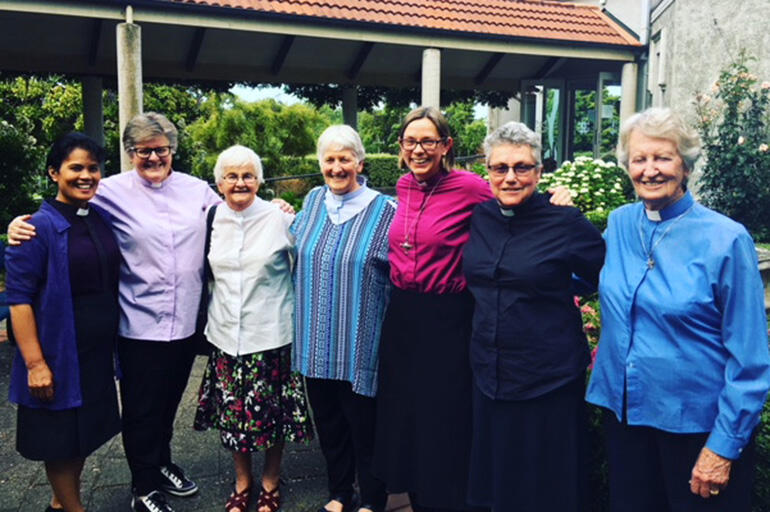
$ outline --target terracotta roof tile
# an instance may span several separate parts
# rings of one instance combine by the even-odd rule
[[[591,42],[612,45],[639,46],[640,43],[596,7],[580,4],[558,3],[541,0],[167,0],[176,3],[196,4],[231,9],[242,9],[276,14],[391,25],[512,37],[520,37],[579,42]]]

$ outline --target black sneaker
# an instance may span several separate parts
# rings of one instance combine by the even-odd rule
[[[139,496],[133,495],[131,503],[131,507],[134,512],[174,512],[172,508],[167,504],[163,495],[158,491],[153,491],[145,496]]]
[[[197,484],[187,478],[181,468],[171,463],[169,466],[160,466],[160,472],[163,478],[163,482],[161,485],[162,490],[175,496],[184,497],[195,494],[198,490]]]

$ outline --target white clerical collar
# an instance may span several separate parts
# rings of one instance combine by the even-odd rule
[[[334,193],[327,187],[324,200],[328,216],[331,222],[336,225],[342,224],[355,216],[368,206],[371,202],[379,193],[367,187],[365,178],[358,175],[357,180],[360,186],[355,190],[346,194],[339,195]]]
[[[77,216],[82,217],[88,216],[90,211],[87,207],[85,208],[81,207],[77,209],[76,214]]]
[[[646,209],[645,207],[645,212],[647,217],[650,221],[659,222],[662,220],[661,215],[659,210],[654,210]]]

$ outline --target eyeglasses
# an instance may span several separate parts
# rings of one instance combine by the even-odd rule
[[[162,158],[168,156],[171,152],[171,146],[167,146],[149,147],[133,147],[129,149],[140,157],[145,159],[150,157],[153,152],[155,153],[157,157]]]
[[[425,139],[421,140],[411,139],[406,139],[400,138],[399,143],[402,149],[408,151],[414,150],[419,144],[425,151],[432,151],[436,148],[439,143],[443,143],[447,140],[443,138],[439,139]]]
[[[488,166],[487,168],[489,173],[499,177],[503,177],[507,175],[511,169],[513,170],[516,176],[524,176],[536,169],[538,165],[530,164],[518,164],[511,166],[504,164],[498,164],[500,165]]]
[[[257,177],[253,174],[248,173],[248,174],[239,175],[235,174],[228,174],[223,177],[223,181],[227,183],[232,185],[236,184],[240,179],[247,185],[252,185],[256,183]]]

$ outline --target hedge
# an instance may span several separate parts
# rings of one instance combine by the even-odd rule
[[[269,181],[260,190],[260,196],[267,198],[280,197],[291,203],[297,211],[302,207],[302,199],[313,187],[324,184],[320,171],[316,155],[307,155],[302,157],[287,156],[276,159],[263,159],[264,177],[267,179],[277,177],[312,175],[312,177],[305,177],[294,180]],[[398,167],[398,156],[389,154],[371,154],[366,156],[363,173],[367,178],[369,186],[376,188],[389,188],[394,187],[398,179],[403,173]]]

